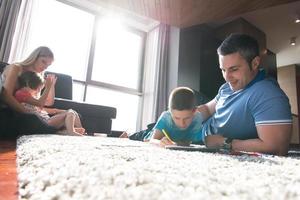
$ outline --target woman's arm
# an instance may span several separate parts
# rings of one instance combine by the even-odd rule
[[[52,84],[47,97],[46,101],[44,105],[48,106],[52,106],[54,104],[55,92],[55,86],[57,78],[54,74],[48,74],[46,78],[47,80],[48,78],[52,80]]]
[[[25,113],[26,111],[22,104],[21,104],[15,99],[14,95],[13,95],[17,85],[18,79],[19,74],[22,73],[22,68],[21,66],[13,65],[7,65],[6,68],[4,72],[5,74],[5,78],[3,86],[3,90],[1,96],[2,100],[10,107],[15,111]]]

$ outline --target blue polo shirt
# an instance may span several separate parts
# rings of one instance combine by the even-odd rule
[[[157,122],[150,133],[144,138],[149,139],[151,138],[153,134],[155,129],[157,129],[161,131],[161,133],[163,129],[167,132],[172,140],[176,142],[179,141],[185,141],[198,142],[202,141],[203,136],[201,130],[202,130],[202,126],[203,118],[201,113],[197,112],[195,114],[190,125],[186,128],[185,129],[179,128],[177,127],[172,118],[171,113],[170,111],[164,111],[159,118]]]
[[[265,78],[265,71],[261,69],[254,79],[243,89],[236,91],[232,91],[228,83],[226,83],[221,86],[217,95],[215,98],[216,104],[216,111],[205,123],[204,121],[202,132],[204,137],[213,134],[220,134],[226,137],[237,139],[247,139],[258,138],[256,126],[260,125],[275,124],[292,124],[292,118],[289,100],[284,92],[280,88],[276,80],[269,78]]]

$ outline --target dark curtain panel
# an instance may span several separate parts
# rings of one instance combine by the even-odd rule
[[[156,93],[155,95],[156,97],[155,102],[156,100],[155,106],[156,104],[155,111],[155,120],[156,118],[156,121],[163,111],[167,110],[168,106],[168,96],[167,87],[168,73],[169,75],[168,68],[168,60],[169,42],[170,26],[165,24],[160,24],[159,28],[158,41],[159,47],[158,45],[157,60],[158,72]]]
[[[15,29],[20,8],[22,0],[0,0],[0,61],[8,62],[10,50],[11,48],[13,36]]]

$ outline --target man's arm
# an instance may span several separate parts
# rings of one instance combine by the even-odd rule
[[[288,152],[289,145],[292,131],[292,124],[279,124],[277,125],[262,125],[256,126],[258,134],[258,139],[246,140],[234,140],[232,143],[233,150],[238,151],[251,151],[264,153],[268,153],[280,155],[286,155]]]
[[[292,124],[279,124],[277,125],[262,125],[256,126],[258,134],[258,138],[256,139],[241,140],[235,139],[232,142],[232,151],[239,151],[256,152],[273,154],[280,155],[286,155],[288,151],[292,130]],[[221,147],[224,142],[224,137],[220,135],[208,135],[205,140],[207,147]]]
[[[202,116],[204,121],[214,114],[216,110],[215,111],[216,104],[216,100],[214,99],[205,104],[201,105],[197,107],[197,111],[202,113]]]

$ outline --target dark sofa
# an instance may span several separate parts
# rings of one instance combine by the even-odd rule
[[[90,104],[83,102],[72,101],[72,85],[73,81],[71,76],[63,74],[50,72],[45,72],[48,73],[55,74],[57,77],[57,82],[55,88],[56,98],[53,107],[61,109],[72,109],[78,112],[81,116],[82,123],[84,127],[88,133],[95,133],[93,132],[111,134],[112,119],[116,118],[116,108],[105,106],[100,105]]]
[[[57,80],[55,88],[55,101],[53,107],[61,109],[72,109],[78,112],[81,117],[82,123],[88,134],[96,133],[102,133],[111,134],[112,119],[116,118],[116,108],[101,105],[89,104],[89,103],[73,101],[72,98],[73,90],[72,83],[73,85],[73,80],[71,76],[64,74],[49,72],[45,72],[48,73],[54,74],[57,76]],[[7,63],[0,62],[0,73],[3,69],[7,64]]]

